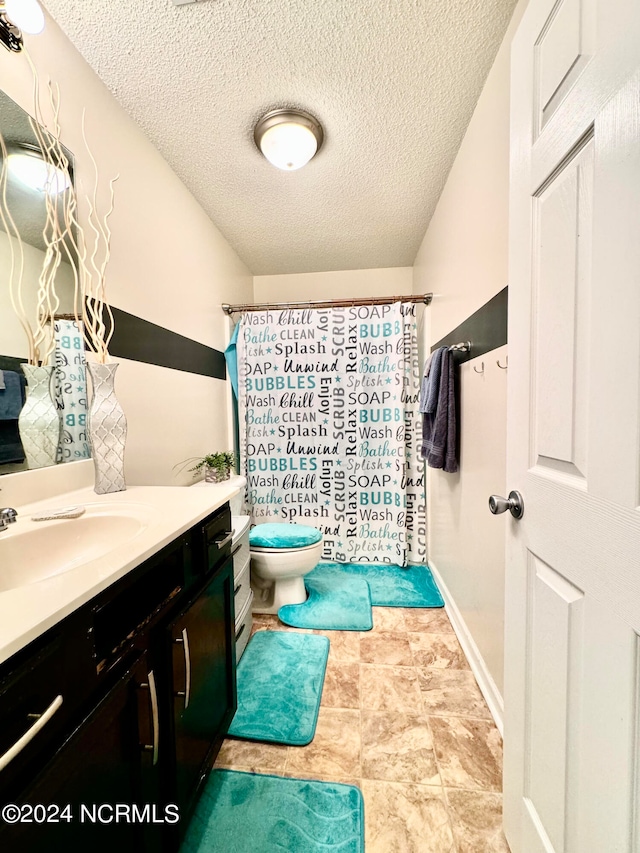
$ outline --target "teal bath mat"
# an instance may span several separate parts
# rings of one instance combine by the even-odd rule
[[[444,602],[429,568],[425,566],[414,566],[403,568],[395,565],[364,563],[353,564],[321,563],[305,579],[305,583],[310,579],[333,579],[338,577],[353,576],[365,579],[370,587],[371,601],[374,606],[420,608],[435,608],[444,606]]]
[[[289,632],[259,631],[250,640],[237,669],[238,707],[228,734],[238,738],[300,746],[310,743],[315,733],[329,649],[329,640],[322,636]]]
[[[361,631],[371,630],[373,626],[370,591],[368,583],[363,579],[344,574],[333,576],[316,575],[315,571],[305,577],[305,583],[309,596],[306,602],[296,605],[285,605],[278,610],[278,618],[284,623],[297,628],[328,630]]]
[[[303,780],[225,770],[213,770],[206,784],[187,831],[180,853],[311,853],[364,853],[364,811],[362,795],[358,788],[343,784]]]

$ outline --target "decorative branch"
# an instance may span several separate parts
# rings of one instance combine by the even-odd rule
[[[24,50],[31,65],[34,78],[34,101],[37,120],[31,124],[47,163],[60,170],[66,180],[67,187],[62,198],[62,217],[64,229],[61,228],[58,200],[56,198],[56,212],[55,220],[57,249],[61,247],[71,268],[74,281],[74,316],[77,327],[81,329],[87,343],[91,343],[84,333],[83,314],[82,301],[79,269],[85,264],[86,252],[75,236],[81,230],[77,220],[77,196],[71,173],[71,166],[60,140],[61,130],[59,120],[60,93],[58,84],[55,85],[55,94],[50,78],[48,82],[49,99],[53,112],[53,134],[46,130],[43,119],[40,113],[38,90],[38,74],[26,49]]]
[[[9,287],[9,294],[12,307],[26,335],[28,347],[28,360],[30,364],[37,364],[33,332],[22,299],[22,285],[24,274],[24,248],[21,237],[10,210],[7,201],[8,163],[8,151],[4,137],[0,130],[0,150],[2,157],[2,164],[0,172],[0,218],[8,238],[10,254]],[[18,247],[18,262],[16,270],[16,243]]]
[[[89,347],[95,351],[98,361],[104,364],[108,358],[108,348],[114,328],[113,314],[106,300],[106,269],[110,258],[111,238],[109,219],[114,209],[114,186],[119,174],[109,181],[110,201],[109,209],[101,219],[97,213],[99,177],[98,165],[87,141],[84,109],[82,116],[82,135],[95,175],[92,197],[87,195],[88,213],[87,224],[93,235],[93,241],[88,240],[86,230],[79,224],[78,199],[77,190],[71,178],[69,161],[60,142],[60,94],[58,85],[48,81],[49,101],[53,116],[52,131],[47,130],[40,108],[39,81],[37,70],[26,48],[25,52],[33,73],[34,85],[33,91],[35,119],[32,125],[45,161],[50,168],[51,180],[55,180],[56,169],[64,174],[69,185],[62,199],[62,218],[55,192],[46,192],[47,219],[43,233],[47,249],[39,284],[37,318],[38,322],[37,345],[44,345],[45,337],[41,330],[57,309],[59,302],[55,289],[55,277],[64,253],[72,268],[74,279],[74,315]],[[105,310],[110,323],[108,333],[105,324]],[[46,351],[49,356],[54,343],[51,339],[51,348]],[[103,258],[98,262],[99,253]]]
[[[40,139],[43,157],[49,168],[49,178],[45,187],[45,206],[46,216],[42,234],[46,249],[44,260],[39,277],[36,310],[36,325],[34,337],[39,359],[47,364],[53,351],[55,342],[52,333],[52,321],[60,302],[55,289],[55,280],[62,258],[60,247],[61,233],[58,215],[58,205],[52,194],[55,190],[51,185],[54,173],[50,159],[50,151],[45,139]],[[36,129],[37,123],[30,117],[30,123],[35,134],[41,136]]]
[[[97,191],[99,183],[99,174],[98,165],[87,141],[85,121],[86,111],[82,112],[82,134],[86,149],[93,166],[95,175],[93,195],[87,199],[89,210],[88,223],[95,236],[89,262],[91,269],[87,282],[89,286],[84,294],[85,298],[89,297],[89,306],[90,322],[89,331],[100,362],[105,363],[108,357],[108,345],[113,334],[114,322],[110,306],[106,302],[106,268],[110,259],[111,239],[111,230],[108,223],[114,209],[114,184],[119,178],[119,174],[109,181],[110,201],[109,208],[101,220],[97,213]],[[110,321],[110,329],[107,336],[104,320],[105,303]],[[103,261],[98,265],[96,259],[102,242]]]
[[[70,172],[70,165],[60,141],[60,93],[57,84],[55,94],[50,79],[48,83],[49,100],[53,117],[53,132],[47,130],[40,108],[39,75],[27,51],[27,57],[32,69],[34,84],[33,94],[35,119],[30,118],[31,128],[38,141],[43,160],[48,168],[48,178],[45,188],[46,221],[43,230],[43,238],[46,246],[45,257],[39,280],[37,311],[37,342],[47,349],[43,353],[43,362],[48,362],[55,347],[53,332],[53,320],[60,303],[55,286],[57,273],[63,258],[63,249],[74,275],[74,309],[78,286],[78,273],[74,259],[67,244],[67,240],[73,241],[72,218],[77,202]],[[61,193],[59,183],[61,173],[67,187]]]
[[[33,74],[33,98],[35,118],[29,117],[30,126],[37,141],[43,161],[48,168],[48,179],[44,187],[45,219],[42,234],[45,246],[44,258],[38,281],[35,316],[32,323],[26,312],[23,300],[24,250],[22,240],[7,203],[8,153],[4,139],[0,132],[0,147],[2,154],[2,170],[0,174],[0,217],[9,239],[11,259],[9,279],[10,302],[27,338],[30,364],[36,365],[48,363],[54,349],[53,320],[60,304],[55,285],[57,275],[64,253],[69,261],[74,275],[74,310],[78,324],[77,308],[78,296],[82,290],[77,265],[71,253],[71,248],[77,248],[73,228],[78,227],[76,217],[77,199],[70,173],[70,165],[60,142],[60,94],[57,85],[55,93],[49,80],[49,99],[53,116],[53,133],[46,129],[41,109],[39,75],[26,48],[25,53]],[[60,172],[64,175],[69,188],[61,193],[58,183]],[[19,251],[19,263],[16,270],[16,243]],[[77,254],[84,259],[82,252]]]
[[[54,348],[53,327],[53,313],[50,309],[52,302],[58,307],[59,301],[55,292],[55,276],[60,260],[57,255],[54,237],[57,223],[57,210],[53,211],[49,190],[49,181],[45,186],[45,207],[46,215],[43,230],[43,239],[46,247],[43,265],[39,277],[37,296],[34,338],[35,356],[38,363],[47,363]],[[50,149],[40,107],[39,84],[39,76],[28,52],[25,50],[33,75],[33,98],[35,118],[29,117],[30,126],[39,144],[43,160],[49,168],[49,175],[53,174],[49,153]]]

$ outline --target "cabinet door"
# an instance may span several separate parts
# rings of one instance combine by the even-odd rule
[[[30,823],[2,824],[0,828],[0,850],[39,851],[48,849],[85,850],[124,853],[154,849],[147,836],[148,825],[145,820],[131,820],[131,808],[134,803],[141,807],[146,799],[143,784],[145,765],[153,765],[153,752],[144,750],[144,744],[150,732],[153,744],[153,725],[148,690],[139,686],[150,682],[145,660],[139,658],[127,671],[62,746],[25,793],[12,798],[28,816],[29,806],[34,807]],[[125,806],[116,820],[116,804]],[[58,822],[48,822],[57,816]]]
[[[200,783],[206,775],[213,753],[218,749],[236,709],[235,650],[233,592],[233,561],[229,558],[188,608],[169,627],[172,653],[173,724],[176,768],[174,793],[182,815],[186,814]]]

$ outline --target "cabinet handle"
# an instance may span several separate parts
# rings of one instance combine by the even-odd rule
[[[219,548],[217,549],[222,549],[227,543],[231,541],[235,533],[235,530],[231,530],[233,531],[227,533],[222,539],[218,539],[214,540],[214,544]]]
[[[236,634],[236,642],[239,640],[246,627],[246,621],[240,628]]]
[[[152,670],[148,672],[148,682],[139,684],[141,689],[149,689],[150,694],[152,717],[152,729],[153,743],[143,745],[143,750],[153,752],[152,764],[156,765],[158,760],[159,738],[159,721],[157,691],[154,674]]]
[[[238,584],[234,589],[234,596],[236,596],[241,589],[242,588],[242,584]]]
[[[63,699],[62,695],[58,695],[41,715],[37,715],[37,719],[32,725],[5,753],[0,756],[0,772],[4,769],[24,748],[49,721],[54,715],[63,703]]]
[[[191,667],[190,652],[187,628],[182,628],[182,638],[175,638],[175,643],[183,645],[184,658],[185,662],[185,691],[177,691],[176,695],[185,698],[184,709],[188,707],[190,699],[191,681]]]

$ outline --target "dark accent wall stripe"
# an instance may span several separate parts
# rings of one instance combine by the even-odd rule
[[[222,352],[119,309],[112,307],[115,329],[109,348],[110,355],[223,380],[226,379],[226,362]]]
[[[20,373],[20,365],[26,363],[27,363],[27,358],[19,357],[15,357],[0,355],[0,370],[6,370]]]
[[[471,351],[467,353],[457,353],[456,358],[456,363],[462,363],[477,357],[506,344],[507,338],[508,286],[506,287],[444,337],[431,347],[431,351],[443,346],[450,346],[456,343],[467,341],[471,341]]]

